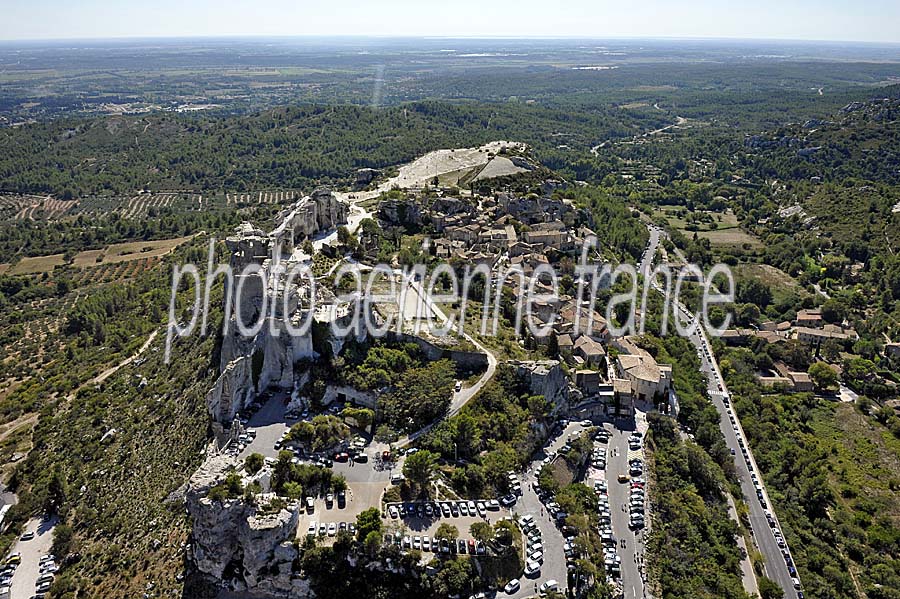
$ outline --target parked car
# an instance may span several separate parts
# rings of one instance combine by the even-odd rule
[[[555,579],[551,579],[546,581],[541,585],[539,589],[541,594],[546,594],[551,591],[558,592],[558,583]]]

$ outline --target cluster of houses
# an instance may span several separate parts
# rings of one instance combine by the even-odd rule
[[[519,266],[528,278],[542,265],[547,265],[554,254],[575,254],[582,246],[583,241],[595,233],[585,223],[589,224],[570,200],[533,194],[521,195],[503,192],[488,196],[447,196],[445,190],[428,190],[400,198],[385,198],[379,205],[378,216],[384,225],[415,225],[432,231],[431,250],[436,257],[443,260],[457,259],[468,264],[494,266],[503,259],[509,266]],[[533,340],[544,348],[556,343],[559,358],[567,364],[571,380],[585,402],[595,402],[609,406],[614,405],[618,415],[632,415],[634,402],[662,402],[667,398],[672,385],[672,366],[657,364],[652,356],[629,339],[611,340],[605,318],[591,307],[563,294],[551,300],[532,302],[532,325],[551,330],[548,334]],[[515,286],[520,280],[511,275],[503,284]],[[607,350],[615,346],[614,357]]]
[[[771,321],[761,323],[758,329],[731,329],[724,331],[722,338],[725,343],[731,345],[744,345],[755,339],[761,339],[770,344],[794,340],[808,345],[815,353],[825,341],[833,340],[842,345],[858,340],[859,336],[854,329],[835,324],[826,323],[819,308],[799,310],[794,321],[775,322]],[[814,385],[807,373],[793,371],[783,364],[775,363],[775,372],[764,373],[757,377],[761,383],[767,386],[780,386],[796,392],[810,391],[814,390]]]
[[[502,256],[507,255],[512,264],[520,265],[527,275],[547,260],[547,251],[570,252],[581,247],[583,240],[594,233],[587,226],[574,229],[569,225],[575,221],[576,209],[570,200],[530,194],[520,196],[507,192],[486,196],[455,197],[442,195],[443,190],[430,190],[419,197],[404,199],[389,198],[379,203],[379,218],[387,224],[426,225],[434,232],[431,244],[432,251],[437,258],[445,260],[457,259],[476,265],[484,264],[492,268]]]
[[[859,336],[854,329],[834,324],[825,323],[820,309],[803,309],[798,312],[796,318],[793,322],[787,321],[777,323],[773,321],[762,322],[758,329],[731,329],[724,331],[722,338],[727,344],[736,345],[742,345],[754,338],[762,339],[769,343],[776,343],[794,339],[816,348],[826,341],[833,340],[842,343],[858,340]]]

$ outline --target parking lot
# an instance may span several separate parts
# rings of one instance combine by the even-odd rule
[[[277,458],[278,451],[274,446],[295,421],[288,421],[285,417],[285,408],[284,399],[287,394],[277,393],[267,400],[258,411],[251,416],[245,425],[245,429],[255,431],[255,437],[237,456],[242,460],[252,453],[257,453],[269,458]]]
[[[25,534],[33,533],[34,537],[26,540],[20,539],[14,544],[11,555],[19,554],[21,562],[15,569],[10,586],[10,599],[27,599],[34,596],[37,592],[37,581],[42,576],[41,558],[49,554],[52,545],[53,529],[56,523],[55,519],[44,520],[39,518],[33,518],[25,525]],[[45,565],[44,570],[48,570]]]

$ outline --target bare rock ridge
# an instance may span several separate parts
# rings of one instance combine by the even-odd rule
[[[287,334],[285,318],[296,326],[308,315],[306,310],[311,304],[310,291],[299,276],[288,284],[286,273],[297,263],[310,258],[297,248],[304,241],[346,222],[349,208],[328,190],[318,189],[277,215],[275,228],[268,234],[248,223],[241,224],[234,234],[226,239],[226,244],[231,253],[230,264],[234,276],[226,285],[226,297],[230,310],[228,331],[223,340],[220,363],[221,375],[206,397],[208,411],[218,427],[228,426],[239,412],[253,400],[257,390],[273,387],[290,390],[293,386],[293,363],[299,359],[314,356],[310,335],[300,336]],[[268,312],[274,309],[275,320],[265,323],[255,335],[245,336],[238,332],[238,319],[245,328],[252,328],[264,309]]]

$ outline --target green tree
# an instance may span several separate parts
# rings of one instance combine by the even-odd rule
[[[358,514],[356,523],[357,529],[357,539],[360,541],[365,541],[371,532],[381,534],[382,528],[381,514],[379,508],[371,507]]]
[[[303,495],[303,488],[301,484],[294,482],[288,482],[283,485],[283,494],[287,497],[295,500],[300,499]]]
[[[384,443],[390,443],[395,441],[398,439],[398,435],[388,424],[381,424],[376,430],[374,437],[376,441]]]
[[[466,456],[472,456],[478,449],[481,442],[481,432],[476,419],[469,413],[463,412],[456,418],[452,420],[452,435],[459,455]]]
[[[736,292],[736,298],[739,303],[751,303],[757,305],[760,309],[764,309],[771,303],[772,299],[771,289],[764,283],[758,279],[754,278],[742,279],[737,283]]]
[[[759,576],[757,581],[761,599],[784,599],[784,592],[778,584],[770,578],[763,576]]]
[[[446,523],[442,523],[435,532],[434,536],[438,539],[444,539],[452,542],[457,540],[459,536],[459,532],[456,526]]]
[[[251,474],[256,474],[263,467],[264,463],[264,456],[258,453],[254,452],[247,456],[245,460],[245,469]]]
[[[45,499],[43,508],[45,512],[52,514],[58,514],[62,508],[65,502],[67,494],[67,485],[60,466],[56,465],[54,468],[48,481]]]
[[[407,457],[403,466],[403,474],[409,481],[421,487],[427,487],[436,464],[437,459],[437,455],[427,450],[421,450]]]
[[[493,527],[488,522],[474,522],[469,529],[470,533],[475,540],[482,542],[487,542],[493,539],[494,535]]]
[[[278,493],[282,492],[283,486],[286,482],[290,482],[294,473],[292,461],[294,456],[292,452],[283,449],[279,454],[273,469],[272,482],[272,488],[274,492]]]
[[[59,523],[54,529],[53,536],[53,540],[51,548],[52,553],[60,559],[63,559],[73,551],[74,543],[74,531],[72,527],[63,523]]]
[[[342,412],[342,417],[351,419],[356,422],[356,423],[360,429],[367,430],[374,421],[375,416],[374,411],[368,408],[363,408],[347,407]]]
[[[363,543],[368,554],[374,556],[382,545],[383,539],[382,533],[378,530],[372,530],[367,534],[365,535]]]
[[[818,389],[823,390],[829,389],[838,386],[839,378],[836,372],[826,364],[822,362],[816,362],[809,367],[808,373],[813,382]]]

